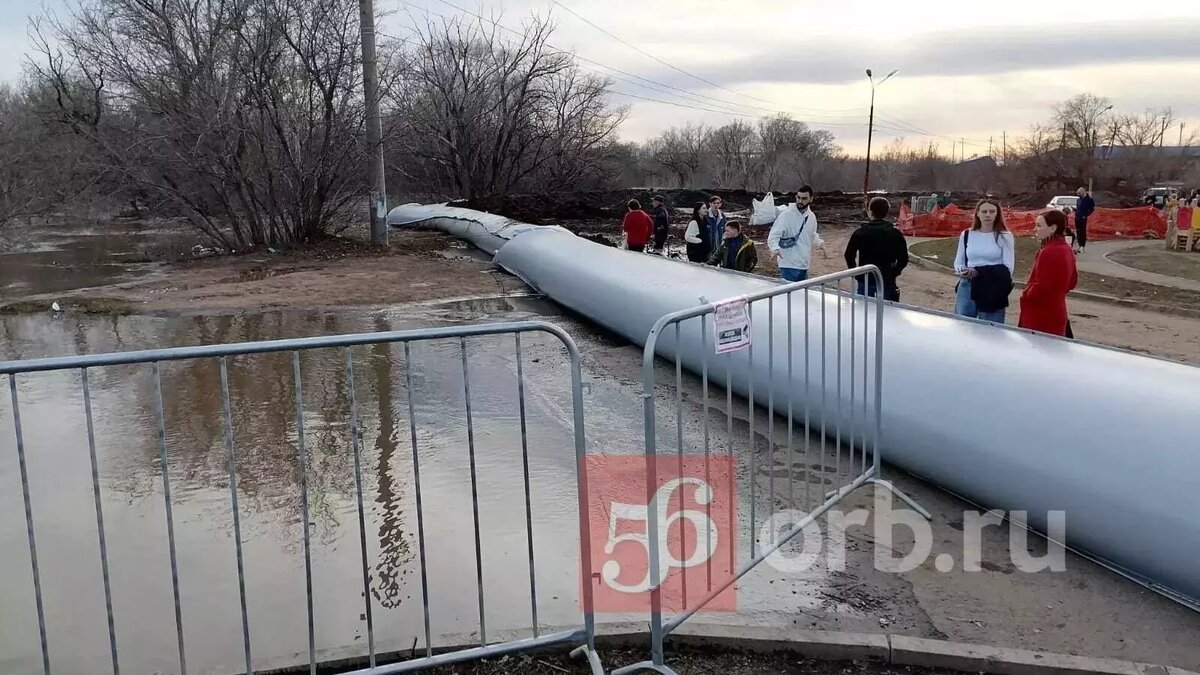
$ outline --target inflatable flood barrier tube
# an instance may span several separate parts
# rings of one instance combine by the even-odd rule
[[[1030,526],[1044,531],[1050,511],[1066,512],[1066,545],[1093,555],[1193,607],[1200,606],[1200,430],[1194,409],[1200,393],[1200,368],[1159,359],[888,303],[883,309],[882,454],[886,460],[988,508],[1027,512]],[[598,245],[560,228],[521,225],[493,215],[462,209],[404,206],[389,214],[389,224],[424,224],[492,244],[499,238],[495,262],[560,304],[642,346],[659,317],[708,302],[764,290],[777,282]],[[840,293],[811,290],[792,294],[791,303],[783,296],[753,304],[753,365],[747,351],[718,356],[713,353],[711,326],[702,334],[698,318],[684,321],[677,345],[673,327],[662,334],[655,351],[698,374],[706,361],[711,380],[731,387],[745,397],[752,378],[757,403],[773,393],[776,413],[802,420],[806,406],[813,426],[825,422],[827,429],[841,422],[844,438],[871,434],[870,420],[861,413],[863,339],[874,358],[875,310]],[[850,407],[850,322],[856,325],[856,412]],[[838,316],[841,320],[842,388],[838,400]],[[792,377],[788,379],[788,328],[792,329]],[[774,359],[767,358],[773,330]],[[496,227],[512,237],[497,236]]]

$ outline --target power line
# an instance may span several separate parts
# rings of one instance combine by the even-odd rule
[[[689,109],[763,120],[772,119],[768,116],[744,115],[740,113],[700,106],[642,96],[620,91],[612,91],[614,95]],[[812,127],[857,127],[863,125],[846,123],[822,123],[797,120],[802,123]],[[876,124],[874,128],[884,130],[892,135],[903,134],[907,131],[886,125]]]
[[[689,90],[638,75],[580,55],[572,51],[547,43],[549,47],[565,53],[570,53],[579,60],[639,81],[630,84],[673,96],[685,95],[699,103],[706,105],[718,105],[731,108],[742,108],[777,114],[792,114],[791,112],[736,102],[708,95],[698,94]],[[861,112],[866,108],[830,109],[804,108],[798,110],[812,110],[815,114],[797,115],[797,117],[821,117],[831,119],[852,119],[856,116],[845,113],[856,111]],[[525,37],[522,33],[503,25],[496,19],[490,19],[447,0],[437,0],[443,4],[465,14],[489,23],[504,31],[520,37]],[[424,12],[447,19],[450,18],[427,9],[418,7]],[[749,117],[758,116],[753,113],[739,113]],[[736,91],[728,90],[737,95]]]
[[[768,115],[746,112],[742,109],[755,110],[776,114],[792,114],[785,111],[740,103],[697,93],[617,68],[561,48],[547,42],[548,47],[564,53],[571,53],[573,58],[622,76],[599,73],[627,83],[659,93],[682,98],[680,94],[690,97],[682,102],[672,101],[613,90],[613,95],[687,109],[753,119],[769,119]],[[875,128],[896,135],[914,134],[959,143],[960,139],[933,133],[905,121],[876,115],[887,124],[876,123]],[[715,87],[743,96],[748,96],[693,75],[642,50],[589,21],[556,1],[551,1],[607,35],[651,58],[688,76]],[[488,23],[505,32],[524,39],[524,34],[502,24],[494,18],[490,19],[447,0],[437,1],[464,14]],[[823,109],[809,108],[823,113],[811,116],[835,120],[850,120],[858,116],[846,114],[828,114],[845,111],[860,111],[866,108]],[[852,122],[817,122],[810,119],[810,115],[796,115],[809,126],[835,128],[854,128],[865,125]],[[408,5],[429,15],[448,20],[452,18],[424,7]],[[966,144],[978,147],[974,142]]]
[[[772,103],[763,99],[731,89],[689,72],[670,63],[630,43],[584,17],[557,0],[550,0],[553,4],[563,9],[594,28],[632,49],[652,59],[657,62],[678,72],[710,86],[741,96],[766,103]]]

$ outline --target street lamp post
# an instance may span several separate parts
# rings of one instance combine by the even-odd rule
[[[871,149],[873,134],[874,101],[876,84],[873,78],[872,70],[868,68],[865,71],[871,85],[871,96],[868,133],[868,142],[866,154],[866,159],[864,175],[864,186],[863,188],[864,210],[868,201],[869,178],[871,158]],[[893,71],[877,84],[881,85],[899,72],[898,69]]]

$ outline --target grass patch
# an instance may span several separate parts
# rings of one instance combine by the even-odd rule
[[[1139,270],[1187,279],[1200,282],[1200,252],[1167,251],[1162,241],[1112,252],[1108,257],[1113,261]]]
[[[1194,309],[1200,306],[1200,292],[1152,284],[1080,271],[1077,290],[1158,305]],[[956,236],[917,243],[909,248],[912,253],[947,267],[953,267],[958,240]],[[1016,238],[1016,265],[1015,280],[1023,282],[1027,280],[1040,244],[1031,237]]]

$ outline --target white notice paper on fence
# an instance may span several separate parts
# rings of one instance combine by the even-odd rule
[[[745,349],[751,345],[751,323],[748,303],[745,298],[735,298],[714,304],[714,325],[716,353],[720,354]]]

